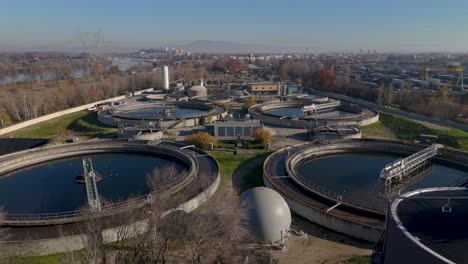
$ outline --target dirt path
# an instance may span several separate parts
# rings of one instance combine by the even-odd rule
[[[362,136],[363,138],[382,139],[397,139],[397,137],[393,131],[389,128],[382,125],[381,127],[370,129],[372,130],[363,130],[362,132]]]
[[[293,221],[292,228],[296,230],[302,230],[308,235],[305,238],[291,237],[286,240],[286,246],[287,250],[282,252],[278,251],[272,253],[274,259],[276,259],[280,264],[285,263],[328,263],[339,263],[357,256],[371,256],[373,244],[364,241],[360,241],[348,236],[338,233],[309,221],[298,216],[294,216]]]
[[[413,121],[420,124],[432,129],[443,131],[447,131],[451,129],[452,128],[447,127],[432,123],[418,120],[414,119],[410,119]]]

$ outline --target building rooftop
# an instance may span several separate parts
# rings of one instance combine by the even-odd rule
[[[401,222],[400,228],[409,237],[420,243],[437,254],[455,263],[465,263],[468,259],[468,221],[468,188],[434,188],[427,191],[421,192],[412,192],[408,194],[402,199],[397,199],[392,205],[392,214],[394,219]]]
[[[236,120],[216,121],[214,125],[217,126],[258,126],[262,125],[262,124],[261,120],[251,119],[247,119],[249,120]]]

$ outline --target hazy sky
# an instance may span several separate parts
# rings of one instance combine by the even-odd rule
[[[270,0],[266,1],[254,0],[188,0],[184,1],[176,0],[105,1],[101,0],[0,0],[0,50],[64,50],[79,49],[81,45],[78,39],[78,32],[101,31],[105,40],[104,48],[131,50],[139,48],[157,47],[164,43],[171,45],[188,43],[195,40],[214,40],[287,47],[307,47],[311,51],[357,51],[361,48],[382,51],[468,51],[468,0],[435,1],[431,0],[343,0],[339,1],[327,0],[320,1],[316,0]]]

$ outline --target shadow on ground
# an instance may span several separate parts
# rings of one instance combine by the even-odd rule
[[[209,132],[205,129],[193,129],[191,130],[182,130],[179,132],[179,136],[185,136],[183,137],[195,134],[201,132]]]
[[[369,249],[373,250],[376,244],[371,242],[359,239],[337,232],[333,230],[317,224],[313,223],[297,214],[292,213],[293,218],[291,227],[296,230],[301,230],[308,234],[308,235],[334,242],[345,244],[361,248]]]
[[[97,114],[93,112],[89,112],[81,118],[76,119],[67,126],[68,130],[78,135],[93,137],[105,138],[114,137],[115,135],[115,128],[101,123],[97,118]]]
[[[264,186],[263,181],[263,163],[265,160],[271,153],[265,153],[258,156],[249,159],[240,164],[234,171],[232,175],[232,181],[233,187],[237,192],[238,196],[239,195],[246,190],[256,187]]]

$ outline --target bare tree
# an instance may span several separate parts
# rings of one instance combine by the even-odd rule
[[[184,189],[183,193],[172,194],[167,186],[180,179],[180,173],[175,166],[164,166],[156,168],[147,175],[147,182],[153,191],[146,206],[134,208],[130,210],[117,213],[105,220],[101,218],[90,219],[81,225],[86,236],[85,247],[80,257],[71,255],[69,263],[197,263],[239,263],[244,256],[241,245],[246,235],[246,230],[243,226],[244,213],[232,199],[221,199],[210,201],[208,205],[195,213],[188,213],[182,210],[179,205],[198,194],[212,184],[212,178],[199,176],[195,182]],[[104,227],[109,224],[113,227],[116,242],[108,246],[102,244]]]
[[[171,184],[177,181],[181,177],[180,173],[175,165],[173,164],[167,166],[159,167],[154,168],[151,172],[146,175],[146,180],[147,184],[153,192],[159,192]]]
[[[32,117],[35,118],[39,117],[41,115],[40,110],[41,110],[44,103],[44,98],[42,93],[35,92],[34,91],[30,97],[30,105],[32,113]]]
[[[237,204],[229,200],[218,199],[210,202],[201,213],[188,215],[186,220],[188,232],[187,233],[186,254],[188,263],[239,263],[242,255],[240,246],[247,233],[243,225],[245,214],[243,210],[239,208]]]
[[[6,105],[6,107],[11,114],[9,115],[12,116],[15,120],[16,121],[22,121],[23,119],[21,115],[21,111],[18,105],[19,105],[18,101],[18,97],[19,96],[16,95],[12,96]]]

